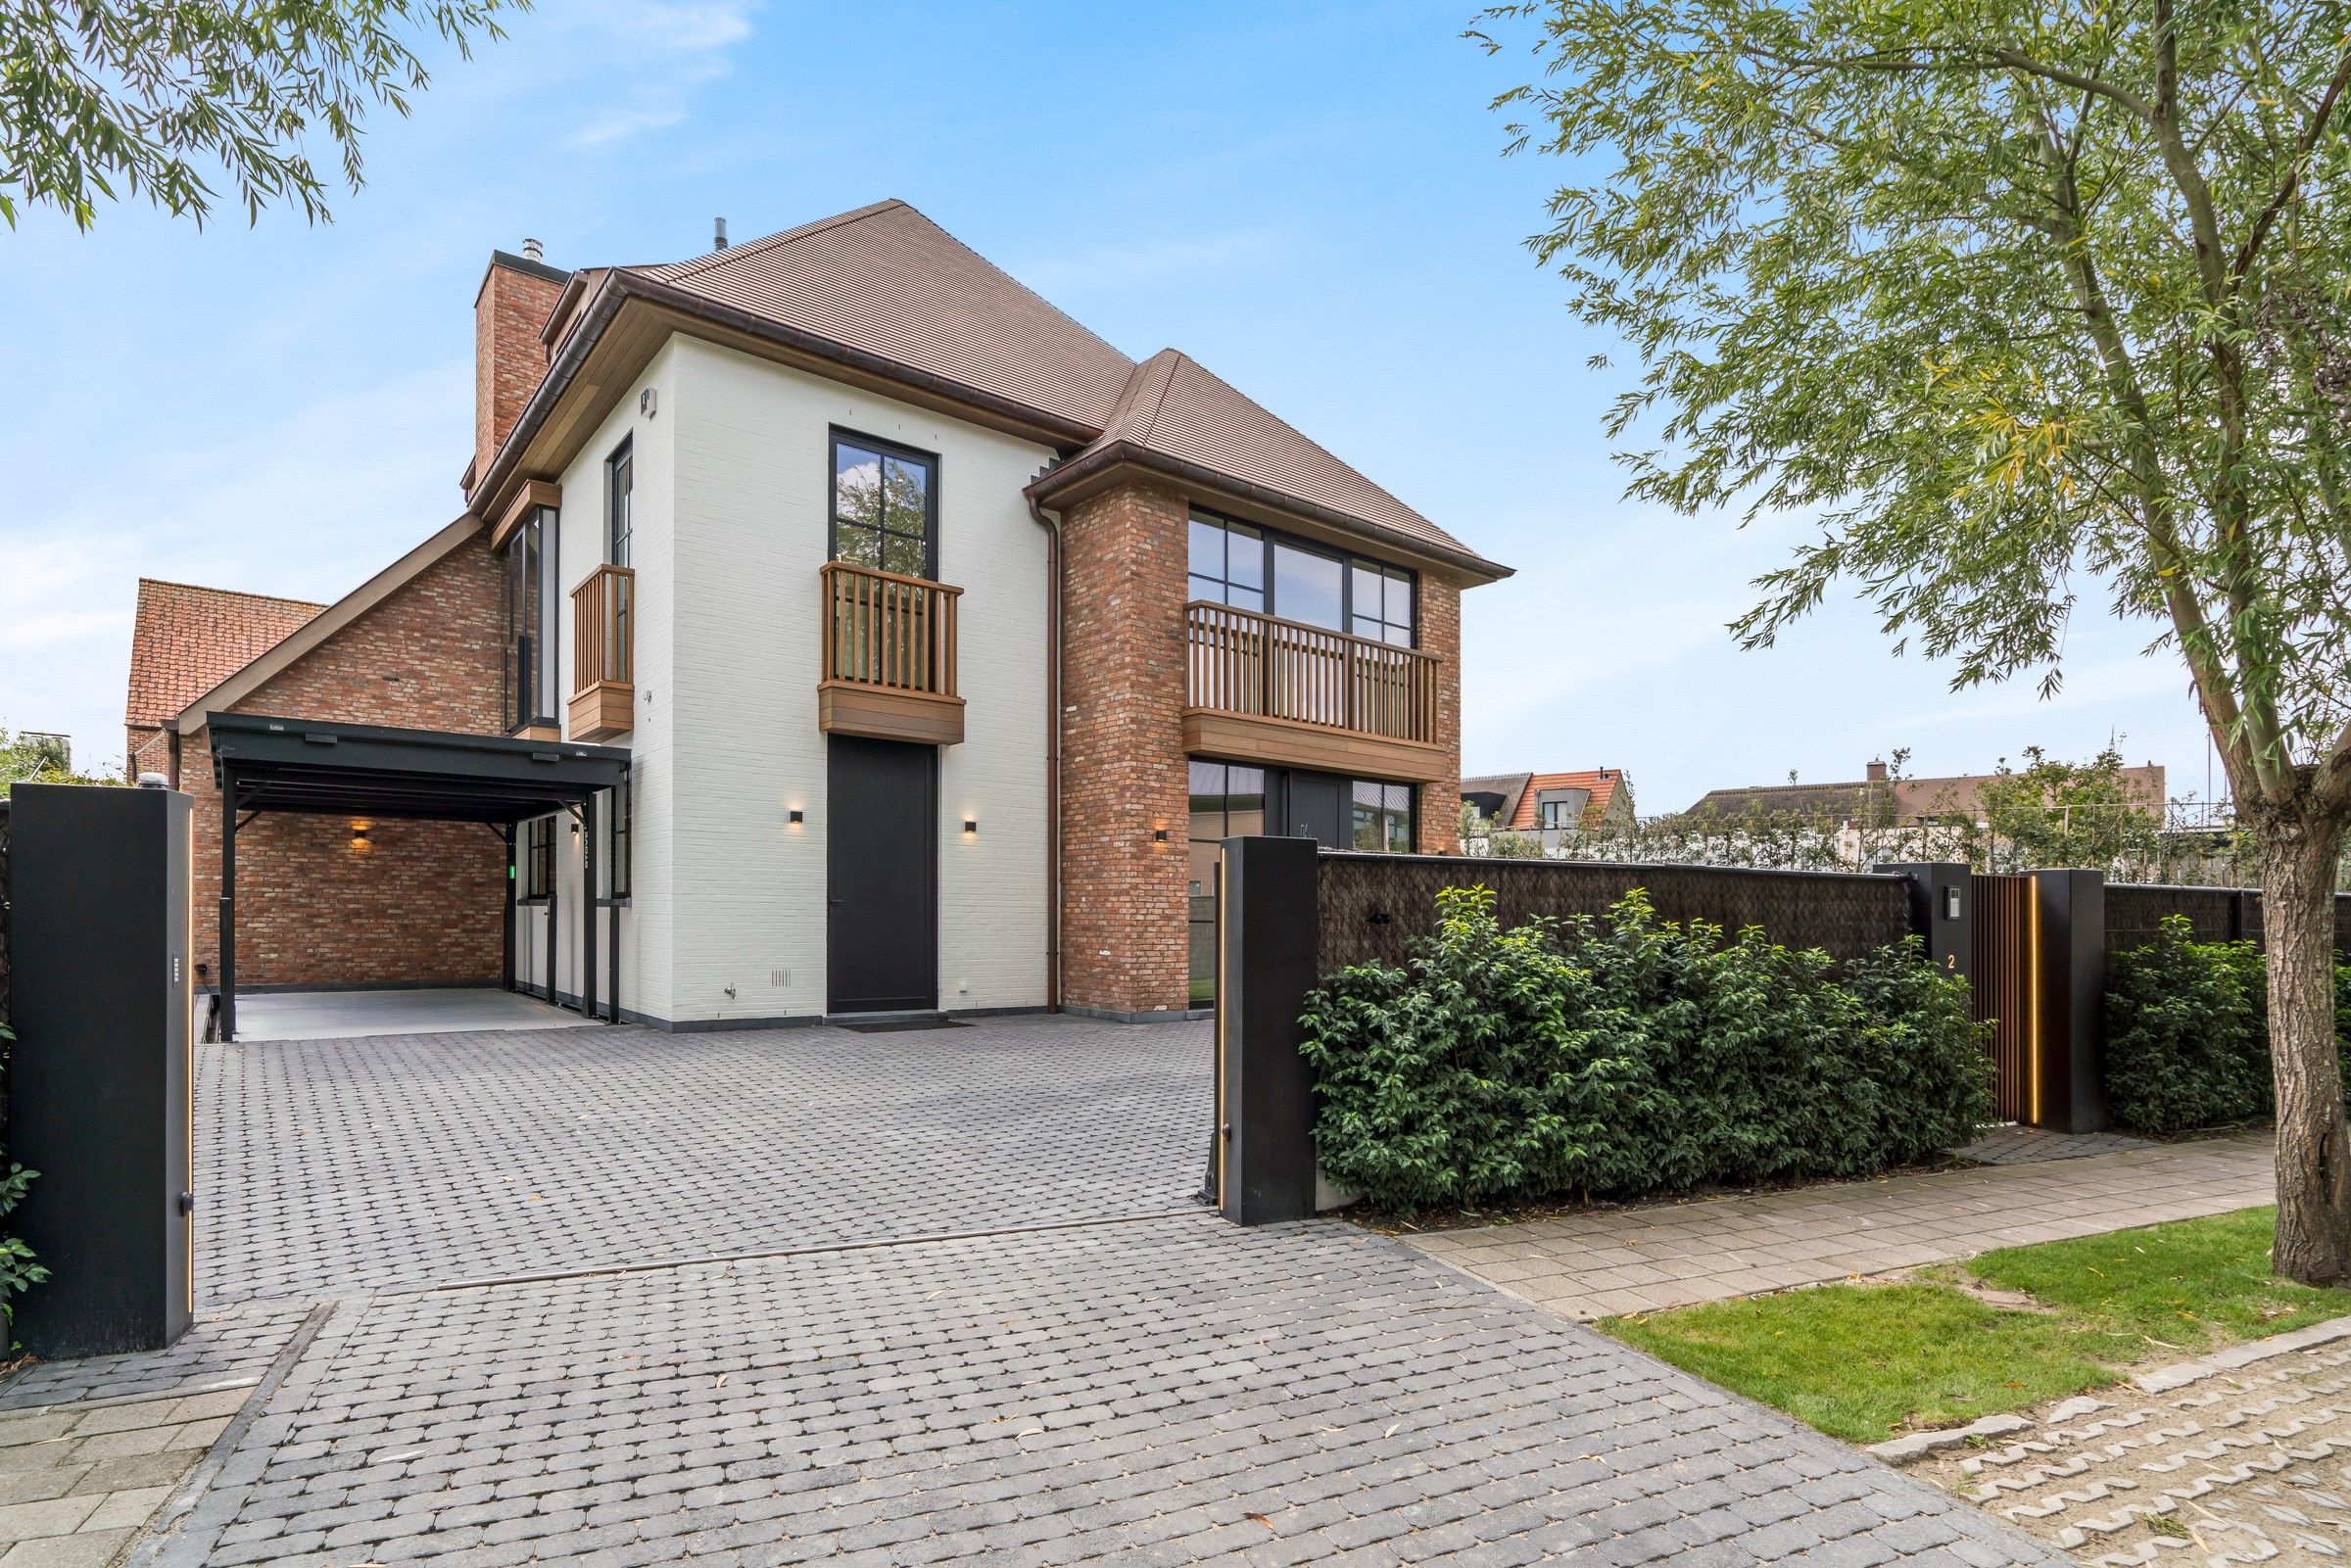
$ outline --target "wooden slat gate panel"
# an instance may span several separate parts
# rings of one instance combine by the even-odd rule
[[[1996,1114],[2004,1120],[2030,1124],[2038,1118],[2035,1084],[2039,957],[2034,879],[2026,875],[1974,875],[1970,880],[1975,915],[1970,968],[1975,1019],[1994,1022],[1990,1050],[1994,1066]]]

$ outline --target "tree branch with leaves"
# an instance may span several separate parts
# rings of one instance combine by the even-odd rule
[[[496,14],[527,0],[0,0],[0,215],[14,228],[23,207],[53,207],[88,229],[100,201],[143,196],[171,215],[206,220],[226,182],[250,221],[275,202],[295,204],[312,222],[328,219],[327,179],[312,161],[313,140],[350,189],[361,184],[360,136],[367,112],[380,106],[406,116],[430,77],[411,40],[430,33],[469,58],[474,37],[503,37]]]
[[[2340,429],[2351,410],[2351,214],[2345,206],[2351,11],[2340,3],[1945,1],[1532,0],[1489,10],[1474,34],[1499,50],[1530,31],[1543,77],[1504,95],[1514,142],[1573,162],[1534,250],[1566,278],[1577,314],[1630,344],[1642,368],[1608,414],[1636,498],[1691,512],[1801,510],[1819,518],[1819,535],[1759,583],[1760,600],[1733,629],[1746,646],[1765,646],[1842,582],[1872,603],[1896,644],[1953,662],[1956,687],[2029,676],[2056,689],[2069,622],[2087,594],[2182,661],[2262,859],[2279,1122],[2278,1268],[2313,1284],[2351,1276],[2351,1154],[2333,1040],[2331,890],[2351,805],[2351,529]]]

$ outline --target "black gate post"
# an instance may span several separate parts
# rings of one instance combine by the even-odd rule
[[[582,927],[580,953],[581,980],[580,997],[582,1017],[593,1020],[599,1015],[599,992],[596,913],[598,906],[596,891],[598,866],[596,795],[591,792],[582,803],[583,881],[581,907]]]
[[[222,808],[221,834],[221,860],[216,926],[219,972],[217,999],[218,1040],[225,1044],[235,1038],[236,971],[235,966],[236,933],[235,883],[239,795],[235,769],[223,764],[218,787]]]
[[[2039,1125],[2075,1133],[2100,1132],[2110,1124],[2103,1083],[2104,1003],[2106,962],[2103,871],[2067,869],[2031,872],[2039,938],[2038,960],[2040,1004],[2038,1036]]]
[[[1317,1212],[1316,1101],[1313,1072],[1300,1051],[1302,1011],[1319,978],[1319,845],[1310,838],[1234,837],[1222,841],[1217,941],[1216,1075],[1219,1208],[1225,1217],[1245,1226],[1310,1217]]]
[[[1970,970],[1975,914],[1971,884],[1971,867],[1965,863],[1878,864],[1874,871],[1903,876],[1909,883],[1910,931],[1921,938],[1927,960],[1950,973],[1967,975]]]
[[[52,1272],[17,1302],[13,1331],[28,1353],[50,1358],[159,1350],[172,1344],[189,1326],[193,1307],[190,1039],[193,1027],[190,795],[163,789],[21,784],[12,808],[10,960],[16,1039],[11,1060],[11,1157],[38,1173],[16,1218],[17,1231]]]
[[[504,901],[502,959],[502,981],[504,991],[511,992],[516,989],[516,880],[518,873],[515,856],[515,825],[507,824],[503,829],[505,868],[505,883]]]

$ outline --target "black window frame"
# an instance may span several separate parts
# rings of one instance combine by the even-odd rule
[[[1382,853],[1413,853],[1417,842],[1417,823],[1421,790],[1407,782],[1356,778],[1350,780],[1349,800],[1349,839],[1358,852]],[[1357,839],[1360,832],[1358,814],[1367,809],[1381,828],[1382,846],[1377,849],[1366,851]],[[1386,828],[1392,822],[1402,827],[1404,847],[1396,850],[1385,846]],[[1382,803],[1367,808],[1359,793],[1367,786],[1374,787],[1382,792]],[[1402,790],[1403,804],[1400,808],[1390,802],[1390,791]]]
[[[1258,613],[1290,621],[1280,607],[1274,569],[1276,546],[1336,560],[1340,567],[1340,626],[1317,627],[1359,637],[1367,636],[1354,630],[1358,618],[1355,606],[1355,569],[1360,565],[1392,582],[1400,574],[1410,590],[1410,641],[1402,643],[1391,642],[1383,636],[1366,638],[1392,646],[1418,648],[1422,606],[1420,572],[1391,561],[1194,505],[1188,508],[1187,524],[1195,520],[1226,531],[1226,576],[1221,579],[1228,594],[1233,586],[1229,573],[1233,539],[1229,531],[1238,527],[1256,534],[1262,546],[1261,589],[1242,587],[1242,591],[1259,594],[1265,605]],[[1198,597],[1190,591],[1193,579],[1208,576],[1191,570],[1189,527],[1186,531],[1187,598]],[[1379,623],[1383,630],[1396,624],[1386,620],[1384,601]],[[1229,598],[1210,601],[1230,603]]]
[[[633,567],[633,437],[625,437],[605,460],[605,559],[610,565]]]
[[[556,816],[549,815],[524,822],[518,852],[520,885],[517,891],[517,903],[544,904],[552,894],[555,875]]]
[[[840,451],[843,445],[874,452],[881,457],[918,464],[926,468],[923,570],[918,575],[929,582],[939,580],[939,544],[938,535],[939,492],[943,466],[940,454],[875,437],[848,427],[832,425],[828,431],[826,477],[826,513],[828,520],[827,560],[843,560],[839,548],[843,521],[839,509]],[[887,541],[894,532],[878,523],[871,527]],[[870,526],[853,520],[847,525],[862,528]]]
[[[630,903],[633,895],[634,765],[623,770],[618,784],[609,792],[605,811],[600,815],[600,830],[604,839],[599,863],[605,881],[605,891],[598,902],[607,905]]]
[[[506,642],[504,658],[508,733],[546,726],[560,728],[556,660],[559,625],[559,509],[539,505],[504,546]]]

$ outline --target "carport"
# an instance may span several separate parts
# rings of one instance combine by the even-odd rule
[[[548,815],[569,815],[581,829],[584,866],[579,974],[581,1012],[595,1018],[600,1011],[596,883],[598,796],[624,783],[631,754],[618,747],[232,713],[207,713],[206,722],[222,811],[219,900],[219,1025],[223,1041],[235,1033],[236,849],[238,832],[265,812],[479,823],[502,838],[506,854],[504,984],[514,984],[515,827]],[[620,931],[617,909],[605,924],[604,966],[611,977],[601,1016],[617,1022]],[[554,890],[550,886],[547,933],[551,1000],[559,939]]]

